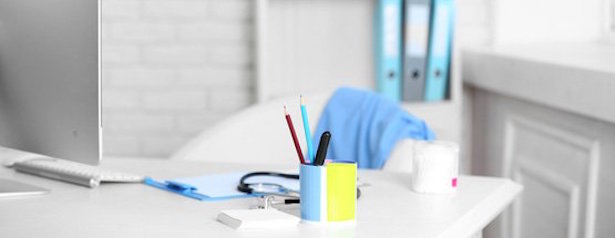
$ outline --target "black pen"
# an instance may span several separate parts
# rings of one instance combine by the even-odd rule
[[[323,165],[325,161],[331,134],[329,131],[326,131],[321,135],[319,144],[313,165],[317,166],[321,166]]]

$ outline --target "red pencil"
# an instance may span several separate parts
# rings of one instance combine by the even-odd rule
[[[300,145],[294,128],[291,117],[287,111],[286,106],[284,106],[284,110],[287,123],[293,140],[296,150],[297,153],[300,160],[301,164],[305,164],[305,162]]]

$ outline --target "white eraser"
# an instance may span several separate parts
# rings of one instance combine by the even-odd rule
[[[241,230],[248,229],[278,229],[282,227],[289,227],[296,226],[299,222],[301,218],[279,211],[280,210],[269,208],[271,209],[247,209],[225,210],[218,214],[217,220],[235,229]]]

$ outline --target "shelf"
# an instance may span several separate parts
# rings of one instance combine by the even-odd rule
[[[374,1],[310,1],[258,0],[255,5],[256,55],[255,65],[257,94],[260,101],[266,101],[281,97],[303,93],[332,91],[341,86],[375,89],[373,39],[373,25]],[[461,143],[461,84],[458,60],[460,55],[457,48],[453,46],[453,68],[451,72],[451,91],[449,100],[438,102],[403,103],[402,106],[412,114],[426,121],[440,139]]]
[[[545,105],[605,121],[615,122],[615,46],[595,43],[563,44],[508,46],[470,49],[462,51],[462,69],[464,82],[476,87],[501,94],[539,103]]]

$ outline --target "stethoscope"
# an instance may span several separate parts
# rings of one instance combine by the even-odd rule
[[[288,204],[299,203],[299,191],[287,188],[281,185],[274,183],[259,182],[255,183],[247,183],[246,180],[252,177],[261,176],[271,176],[284,178],[289,179],[299,179],[299,174],[290,174],[274,172],[251,172],[241,177],[239,181],[239,185],[237,186],[237,190],[244,193],[257,195],[262,196],[267,196],[269,195],[286,197],[291,199],[285,199],[283,203]],[[357,186],[357,198],[359,198],[361,194],[360,190]]]
[[[290,174],[274,172],[251,172],[241,177],[239,181],[239,185],[237,186],[237,190],[244,193],[257,195],[262,196],[266,196],[270,195],[290,198],[288,199],[284,199],[284,203],[287,204],[299,203],[299,191],[287,188],[279,184],[273,183],[260,182],[254,183],[247,183],[246,180],[252,177],[261,176],[268,176],[279,177],[289,179],[294,179],[299,180],[299,174]]]

